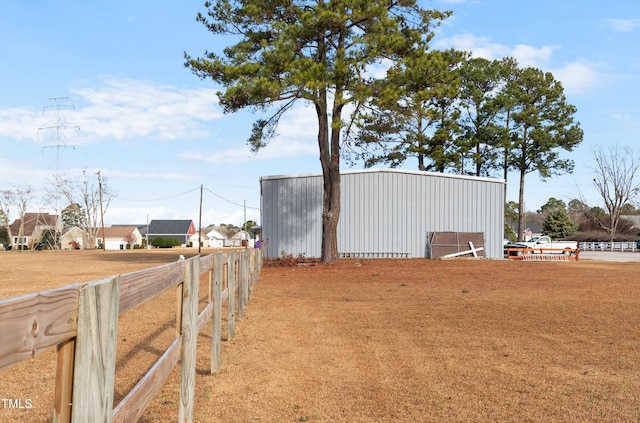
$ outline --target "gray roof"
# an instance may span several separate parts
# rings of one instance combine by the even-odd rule
[[[195,228],[192,220],[152,220],[149,225],[149,235],[186,235],[191,233],[195,233]]]
[[[136,227],[142,236],[144,236],[147,232],[147,224],[112,224],[111,227]]]

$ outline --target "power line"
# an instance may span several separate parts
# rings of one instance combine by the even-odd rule
[[[199,186],[184,192],[177,194],[171,195],[166,197],[153,199],[129,199],[121,197],[115,196],[113,197],[124,201],[137,202],[151,202],[162,201],[172,199],[186,195],[202,188]],[[255,207],[248,206],[230,200],[220,195],[205,187],[204,189],[211,194],[224,201],[235,206],[259,211],[262,209]]]
[[[205,190],[226,202],[239,207],[251,209],[256,210],[261,210],[260,208],[252,207],[237,203],[227,199],[216,193],[207,188],[205,188]]]
[[[199,185],[198,187],[189,190],[181,193],[161,198],[151,199],[129,199],[116,196],[113,197],[124,201],[139,202],[153,202],[167,200],[183,196],[192,192],[200,189]]]

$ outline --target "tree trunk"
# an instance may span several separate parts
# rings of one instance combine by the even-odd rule
[[[519,242],[523,241],[523,233],[525,229],[525,212],[524,195],[525,175],[526,175],[525,171],[521,169],[520,174],[519,200],[519,219],[518,226],[517,241]]]
[[[425,171],[426,169],[424,163],[424,155],[421,150],[418,154],[418,169],[421,171]]]
[[[479,143],[477,144],[476,145],[476,164],[475,162],[476,167],[475,171],[475,176],[481,176],[482,164],[481,148]]]
[[[335,262],[338,258],[337,225],[338,225],[340,210],[340,179],[339,164],[336,166],[331,162],[327,173],[323,172],[324,191],[322,221],[322,245],[321,258],[322,262]]]
[[[331,129],[331,139],[329,139],[329,119],[327,111],[327,94],[325,89],[319,93],[319,102],[315,104],[319,125],[318,140],[323,179],[322,237],[321,254],[321,260],[326,263],[336,261],[338,257],[337,228],[340,211],[340,147],[339,143],[340,129]],[[334,106],[332,120],[340,119],[341,108]],[[340,93],[336,93],[336,103]]]
[[[504,201],[506,206],[507,200],[507,183],[509,167],[509,151],[511,147],[505,143],[504,151],[503,176],[505,184],[504,185]],[[510,120],[510,110],[507,110],[506,121],[506,136],[510,138],[510,130],[509,126]]]

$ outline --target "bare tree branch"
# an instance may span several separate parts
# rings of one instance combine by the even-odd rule
[[[594,151],[593,184],[600,196],[608,215],[608,222],[590,211],[594,208],[586,206],[584,211],[586,216],[592,221],[608,232],[613,240],[616,236],[621,217],[626,205],[636,205],[640,195],[640,182],[637,177],[638,168],[640,164],[640,156],[637,151],[627,147],[610,146],[606,150],[598,146]],[[580,195],[582,203],[586,205],[584,198]]]

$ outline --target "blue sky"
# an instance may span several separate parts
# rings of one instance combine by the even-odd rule
[[[198,219],[200,185],[204,186],[202,224],[241,223],[245,217],[259,221],[260,191],[260,176],[319,172],[314,111],[302,103],[283,118],[275,141],[257,155],[252,155],[245,144],[254,118],[249,112],[225,116],[217,104],[213,82],[200,80],[183,66],[183,51],[197,57],[207,49],[219,50],[231,41],[211,34],[194,20],[198,11],[204,11],[203,1],[97,1],[46,0],[35,2],[3,2],[0,10],[0,188],[33,188],[30,210],[52,211],[43,200],[45,187],[56,172],[100,172],[117,194],[105,216],[105,223],[144,223],[149,219]],[[536,173],[526,177],[525,208],[536,211],[550,196],[568,201],[580,192],[594,205],[600,202],[592,187],[593,148],[598,145],[635,146],[640,132],[640,4],[631,0],[608,3],[589,1],[579,3],[541,0],[526,6],[503,0],[424,1],[422,7],[453,10],[454,15],[442,24],[432,45],[437,48],[456,47],[490,59],[512,56],[523,66],[531,65],[553,73],[563,84],[569,102],[578,108],[576,118],[584,131],[584,142],[572,153],[565,156],[577,162],[574,173],[542,182]],[[509,175],[507,200],[517,200],[517,174]],[[70,128],[58,132],[38,129],[51,126],[60,117]],[[404,168],[416,169],[418,165],[409,159]]]

